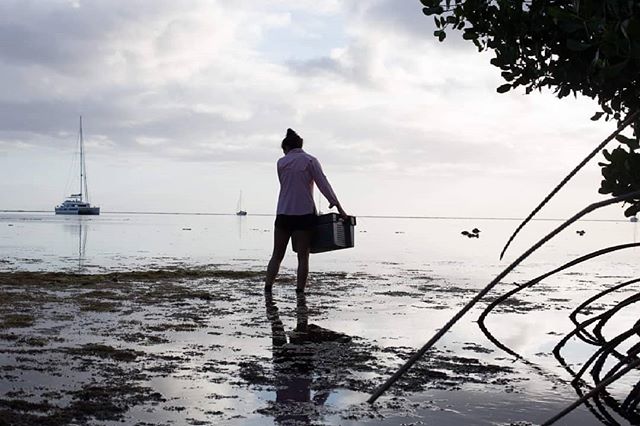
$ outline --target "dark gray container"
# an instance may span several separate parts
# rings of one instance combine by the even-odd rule
[[[354,247],[354,227],[356,224],[356,218],[350,215],[347,220],[343,220],[339,214],[335,213],[328,213],[330,214],[319,215],[313,230],[310,253],[318,253]],[[295,237],[292,241],[293,250],[297,252]]]

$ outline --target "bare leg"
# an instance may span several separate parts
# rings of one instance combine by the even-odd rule
[[[274,233],[274,244],[272,256],[268,264],[265,282],[265,291],[270,292],[279,270],[280,265],[284,257],[289,240],[291,235],[290,232],[281,229],[275,228]]]
[[[309,254],[312,232],[310,231],[301,231],[294,231],[294,237],[296,240],[298,263],[297,276],[297,286],[296,291],[303,292],[305,288],[309,270]]]

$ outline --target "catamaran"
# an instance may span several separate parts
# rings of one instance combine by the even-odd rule
[[[61,204],[55,207],[55,214],[74,215],[100,215],[100,207],[91,206],[89,200],[89,196],[87,184],[86,167],[84,156],[84,148],[82,122],[82,117],[80,117],[79,137],[80,155],[80,190],[78,193],[72,194]]]

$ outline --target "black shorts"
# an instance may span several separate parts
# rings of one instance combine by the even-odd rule
[[[291,232],[302,230],[311,230],[315,226],[317,217],[315,214],[297,215],[289,215],[277,214],[275,221],[275,228],[281,229],[286,231]]]

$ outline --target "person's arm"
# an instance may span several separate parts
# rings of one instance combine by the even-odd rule
[[[325,196],[329,202],[329,208],[336,206],[341,216],[346,220],[348,215],[344,210],[338,200],[336,195],[323,172],[320,164],[317,159],[313,158],[311,164],[311,168],[312,176],[321,193]]]

